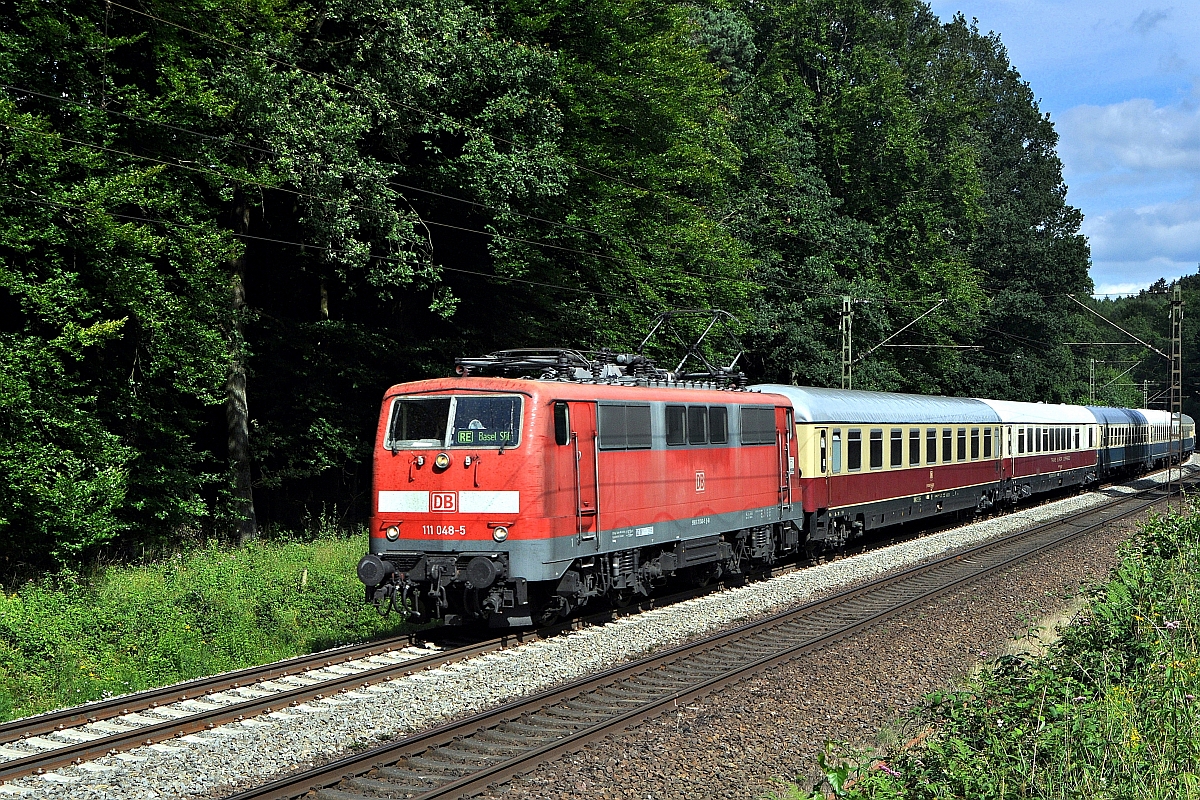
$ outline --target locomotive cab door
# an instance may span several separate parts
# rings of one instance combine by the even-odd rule
[[[555,452],[552,471],[556,497],[553,514],[557,521],[554,535],[562,537],[573,536],[576,546],[590,541],[598,548],[599,512],[598,469],[598,448],[596,418],[596,404],[561,400],[553,402]]]
[[[570,439],[574,450],[574,464],[573,477],[577,543],[591,542],[598,548],[598,535],[600,519],[599,464],[599,449],[596,404],[591,402],[569,402]]]

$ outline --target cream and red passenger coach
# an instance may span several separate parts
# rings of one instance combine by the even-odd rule
[[[368,599],[422,619],[485,619],[494,627],[545,622],[600,597],[620,604],[675,575],[702,581],[805,551],[811,556],[885,525],[951,513],[970,513],[1066,486],[1088,484],[1117,469],[1148,468],[1192,453],[1193,421],[1162,426],[1152,412],[771,385],[740,389],[728,374],[709,381],[678,380],[639,356],[605,354],[593,360],[573,351],[507,351],[468,361],[462,377],[395,385],[385,394],[377,435],[370,553],[358,564]],[[537,379],[504,375],[537,366]]]

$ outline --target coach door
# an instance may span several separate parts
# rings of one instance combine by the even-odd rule
[[[599,515],[599,469],[598,460],[599,452],[596,403],[588,402],[569,402],[570,430],[571,443],[574,449],[573,481],[577,539],[579,543],[592,542],[598,547]]]

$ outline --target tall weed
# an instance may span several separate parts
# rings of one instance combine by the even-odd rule
[[[911,720],[915,730],[929,731],[916,746],[849,758],[831,750],[821,759],[827,779],[807,790],[792,784],[782,797],[913,798],[1200,798],[1200,572],[1200,510],[1193,504],[1185,514],[1153,517],[1125,547],[1109,581],[1092,591],[1087,608],[1072,621],[1044,656],[1006,656],[993,663],[963,689],[935,694]]]
[[[355,575],[355,564],[367,548],[366,535],[336,536],[324,533],[311,541],[265,541],[234,549],[212,544],[147,565],[106,567],[88,578],[68,573],[27,583],[11,593],[0,592],[0,720],[262,663],[400,631],[402,625],[396,616],[384,620],[363,603],[363,590]]]

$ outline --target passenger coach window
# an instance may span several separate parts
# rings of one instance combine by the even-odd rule
[[[966,461],[966,453],[967,433],[965,428],[959,428],[957,438],[957,461]]]
[[[702,445],[707,443],[708,409],[704,406],[689,406],[687,422],[688,432],[688,443],[694,445]]]
[[[875,429],[870,431],[870,469],[881,469],[883,466],[883,433],[882,429]]]
[[[1023,427],[1018,430],[1018,454],[1023,455],[1025,451],[1025,431]]]
[[[650,405],[600,404],[598,409],[599,413],[599,445],[601,449],[646,449],[651,447],[651,414]]]
[[[890,436],[890,467],[898,467],[902,465],[903,457],[903,429],[891,429]]]
[[[861,469],[862,454],[861,451],[861,431],[856,429],[848,431],[847,448],[847,469],[850,471],[857,471]]]
[[[1042,448],[1043,451],[1049,451],[1050,447],[1049,441],[1050,429],[1045,427],[1042,431],[1042,437],[1043,441]]]
[[[740,406],[741,441],[742,445],[768,444],[774,444],[776,440],[775,425],[775,407],[749,406]]]
[[[909,430],[909,465],[919,465],[921,461],[921,433],[920,429],[915,428]]]
[[[824,475],[827,470],[827,463],[828,443],[826,430],[822,429],[820,432],[820,474]]]
[[[554,427],[556,444],[562,446],[569,444],[570,439],[569,412],[567,403],[559,401],[554,403]]]
[[[709,407],[708,417],[709,421],[709,438],[711,443],[716,444],[724,444],[728,442],[727,429],[727,409],[722,406]]]
[[[686,444],[686,408],[682,406],[666,406],[666,444],[674,446]]]
[[[977,460],[980,456],[980,430],[974,427],[971,431],[971,460]]]
[[[1074,449],[1080,449],[1080,429],[1076,428],[1074,430]]]
[[[926,430],[926,460],[928,464],[933,464],[937,463],[937,438],[937,429],[932,428]]]
[[[992,454],[992,428],[988,428],[984,430],[983,451],[983,457],[986,459],[991,458]]]
[[[952,445],[953,438],[952,429],[947,428],[942,430],[942,463],[949,463],[953,460]]]
[[[836,474],[841,472],[841,429],[834,429],[832,433],[832,472]]]
[[[1088,431],[1088,447],[1090,448],[1094,447],[1094,429],[1089,426]]]

